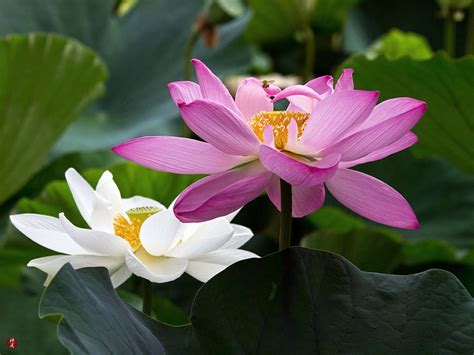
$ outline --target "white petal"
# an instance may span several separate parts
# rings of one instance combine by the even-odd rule
[[[96,191],[98,195],[107,201],[112,205],[114,211],[118,211],[120,209],[121,201],[121,196],[120,191],[117,186],[113,179],[113,175],[109,171],[105,171],[100,178],[96,187]]]
[[[112,234],[114,233],[113,223],[114,215],[113,207],[111,203],[97,194],[95,194],[95,197],[89,225],[94,230],[105,232]],[[120,211],[116,211],[117,214]]]
[[[132,274],[127,265],[124,263],[119,269],[112,274],[110,276],[113,287],[116,288],[123,284]]]
[[[220,248],[223,245],[231,238],[234,231],[228,220],[224,216],[213,220],[192,226],[192,233],[187,233],[186,229],[184,229],[182,237],[177,241],[176,245],[168,251],[164,255],[179,258],[195,258]],[[188,226],[185,223],[184,226]]]
[[[75,226],[61,213],[59,218],[64,229],[71,237],[75,242],[92,254],[108,256],[123,256],[130,247],[127,241],[115,235],[109,233],[93,230],[80,228]]]
[[[58,218],[36,214],[22,214],[9,216],[13,225],[30,239],[36,243],[44,247],[57,252],[67,254],[87,254],[87,251],[80,246],[67,234],[65,232]]]
[[[134,254],[133,252],[129,251],[126,256],[126,262],[129,269],[136,275],[152,282],[159,283],[169,282],[178,278],[183,274],[186,269],[188,263],[188,259],[182,259],[153,256],[147,253],[145,249],[141,248]]]
[[[219,249],[237,249],[244,245],[247,241],[251,239],[254,234],[253,233],[250,229],[244,226],[239,225],[235,224],[231,224],[232,228],[233,228],[234,232],[232,236],[229,241],[228,241]]]
[[[222,249],[210,253],[200,258],[190,260],[186,272],[188,274],[202,282],[206,282],[211,278],[225,269],[225,268],[238,261],[251,258],[258,258],[259,256],[253,253],[244,250],[234,249]]]
[[[153,207],[159,208],[161,212],[167,209],[165,206],[158,202],[152,199],[140,196],[132,196],[134,197],[123,199],[121,201],[121,210],[123,211],[127,211],[134,208]]]
[[[89,224],[93,206],[95,193],[93,189],[85,179],[73,168],[69,168],[66,172],[65,175],[69,188],[73,196],[75,202],[81,214],[85,221]]]
[[[70,263],[74,269],[78,269],[88,267],[104,267],[108,269],[110,273],[114,273],[121,268],[124,263],[124,257],[114,257],[90,255],[57,255],[53,256],[44,257],[32,260],[26,265],[29,267],[34,267],[39,269],[48,274],[48,276],[45,282],[46,287],[65,263]]]
[[[157,256],[163,255],[170,247],[176,238],[181,228],[182,223],[176,218],[172,210],[164,210],[166,211],[159,212],[149,217],[142,225],[140,231],[140,239],[143,246],[148,253]]]

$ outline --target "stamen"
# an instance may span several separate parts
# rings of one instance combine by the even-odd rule
[[[297,138],[300,138],[303,132],[309,117],[308,113],[284,111],[272,111],[268,112],[261,112],[253,116],[249,121],[249,125],[261,142],[264,142],[263,133],[266,125],[270,125],[273,130],[275,146],[278,149],[283,149],[288,141],[288,127],[292,119],[294,119],[298,127],[298,131]]]
[[[128,242],[134,251],[138,249],[141,245],[140,240],[140,231],[141,227],[145,220],[154,214],[160,211],[160,209],[156,207],[142,207],[138,208],[134,208],[127,211],[126,213],[129,218],[129,222],[123,215],[117,215],[114,220],[114,231],[117,236],[119,236]]]

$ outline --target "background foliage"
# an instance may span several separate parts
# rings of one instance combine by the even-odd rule
[[[38,0],[5,0],[0,2],[0,218],[0,353],[6,352],[6,338],[16,336],[19,354],[83,352],[111,351],[113,345],[132,353],[161,349],[171,353],[268,353],[292,348],[301,353],[349,351],[376,344],[378,352],[399,353],[472,352],[473,327],[474,259],[474,7],[470,2],[447,1],[441,8],[435,0],[384,2],[373,0],[300,0],[278,1],[254,0],[187,0],[180,4],[167,0],[49,0],[46,5]],[[382,99],[400,96],[412,96],[428,102],[428,111],[415,130],[421,141],[408,151],[360,168],[394,186],[409,200],[421,222],[420,230],[408,231],[386,228],[357,217],[330,199],[320,211],[294,222],[294,244],[319,251],[296,248],[258,260],[249,260],[233,266],[204,285],[189,277],[155,287],[154,318],[164,323],[150,320],[137,311],[141,306],[139,279],[132,278],[115,294],[101,269],[75,271],[65,267],[42,297],[39,320],[38,307],[43,290],[43,273],[24,268],[30,259],[49,254],[12,229],[8,214],[30,212],[54,215],[63,212],[77,225],[84,224],[75,207],[63,175],[68,166],[76,167],[94,185],[105,168],[112,172],[124,196],[143,195],[167,204],[197,177],[158,173],[125,162],[110,152],[110,146],[135,136],[159,134],[187,134],[165,86],[170,81],[188,79],[189,57],[199,57],[230,84],[235,75],[298,75],[289,79],[300,83],[311,77],[331,73],[337,76],[343,68],[354,68],[356,88],[380,90]],[[252,228],[256,235],[244,248],[266,256],[276,251],[277,213],[265,196],[247,205],[235,220]],[[81,319],[70,305],[84,303],[91,305]],[[96,299],[78,297],[76,287],[99,294]],[[294,329],[290,337],[279,337],[283,330]],[[293,269],[287,269],[287,260],[292,260]]]

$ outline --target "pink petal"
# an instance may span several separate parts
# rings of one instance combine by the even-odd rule
[[[203,98],[215,101],[223,105],[234,112],[240,115],[240,113],[231,95],[228,90],[223,83],[204,63],[197,59],[193,59],[192,62],[194,66],[196,74],[202,94]]]
[[[353,70],[351,69],[343,69],[341,75],[338,80],[336,84],[335,91],[339,91],[352,90],[354,89],[354,85],[352,76],[353,74]]]
[[[359,159],[340,163],[338,167],[345,168],[349,168],[361,164],[374,161],[379,160],[403,150],[408,148],[413,145],[418,141],[418,137],[412,132],[409,132],[401,138],[395,142],[389,145],[379,149]]]
[[[426,104],[419,101],[419,105],[386,120],[368,128],[357,132],[353,134],[333,145],[325,149],[321,153],[322,156],[337,152],[343,155],[341,160],[346,161],[356,160],[363,157],[372,152],[392,144],[403,137],[406,133],[410,131],[420,119],[426,110]]]
[[[267,94],[263,87],[261,82],[255,78],[247,78],[242,81],[237,89],[235,101],[237,106],[245,119],[248,120],[254,115],[262,111],[273,111],[273,104]]]
[[[422,101],[415,99],[407,97],[401,97],[387,100],[375,106],[374,110],[372,112],[365,122],[361,125],[359,129],[365,129],[375,125],[395,116],[397,116],[403,113],[411,110],[422,105],[426,107],[426,103]]]
[[[297,218],[306,216],[322,207],[325,199],[325,191],[323,183],[312,187],[296,186],[292,186],[292,216]],[[267,194],[272,202],[279,211],[281,210],[280,183],[280,179],[275,175],[274,175],[270,184],[267,188]]]
[[[188,103],[193,101],[197,99],[201,99],[202,97],[201,90],[198,84],[190,81],[179,81],[173,82],[168,84],[168,89],[172,98],[174,102],[178,105],[182,103]]]
[[[193,132],[206,141],[225,153],[237,155],[253,155],[257,154],[260,143],[250,127],[233,112],[222,105],[210,100],[204,99],[200,99],[187,104],[180,104],[179,106],[181,115],[188,126]]]
[[[264,87],[265,92],[270,96],[273,96],[281,92],[281,88],[273,84],[269,84],[268,86]]]
[[[200,222],[210,220],[220,216],[224,216],[240,208],[252,200],[258,197],[268,184],[272,175],[267,171],[258,163],[254,163],[241,168],[218,174],[208,176],[189,186],[178,198],[174,206],[174,211],[177,218],[183,222]]]
[[[273,102],[276,102],[282,99],[288,99],[291,104],[295,105],[301,109],[306,112],[310,112],[314,109],[315,103],[321,100],[321,96],[315,91],[308,86],[300,85],[293,85],[286,88],[274,96]]]
[[[331,179],[325,183],[331,193],[337,200],[348,208],[361,215],[369,219],[389,226],[407,229],[416,229],[420,226],[411,207],[404,197],[393,188],[381,181],[373,177],[354,170],[344,169],[339,169]]]
[[[311,80],[304,85],[314,90],[316,93],[320,95],[320,98],[324,98],[332,94],[333,90],[333,78],[330,75],[322,76]],[[298,112],[302,112],[306,110],[298,106],[290,101],[290,105],[288,106],[287,111]],[[311,108],[311,110],[305,112],[310,112],[314,107],[310,105],[315,101],[312,99],[306,98],[304,105],[306,105],[306,109]],[[304,99],[304,97],[300,97]]]
[[[336,172],[340,158],[339,154],[330,155],[317,162],[311,162],[305,163],[295,159],[268,146],[262,145],[260,149],[260,160],[263,166],[284,180],[293,185],[312,186],[320,184],[330,178]]]
[[[311,147],[316,150],[320,150],[344,137],[345,133],[363,122],[369,116],[377,101],[379,94],[378,92],[357,90],[348,90],[336,92],[320,102],[316,106],[309,119],[301,138],[302,143]]]
[[[329,95],[333,92],[333,77],[329,75],[325,75],[325,76],[318,77],[309,81],[304,85],[309,87],[318,93],[323,98]]]
[[[130,140],[112,148],[114,152],[129,160],[133,161],[141,165],[155,170],[183,174],[211,174],[225,171],[248,160],[246,157],[231,155],[222,152],[208,143],[186,138],[162,136],[149,136]]]

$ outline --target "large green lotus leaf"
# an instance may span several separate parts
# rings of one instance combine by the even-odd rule
[[[106,349],[111,352],[130,353],[158,353],[163,345],[169,354],[266,354],[367,353],[367,348],[373,354],[387,354],[469,353],[474,347],[474,301],[459,281],[451,274],[442,270],[432,270],[408,276],[390,275],[362,272],[342,257],[331,253],[300,248],[291,248],[260,259],[249,259],[233,265],[212,279],[199,290],[194,302],[190,326],[173,327],[154,321],[121,302],[112,287],[105,269],[86,269],[75,271],[68,265],[61,270],[43,296],[39,315],[62,314],[63,318],[59,325],[59,335],[61,342],[74,352],[100,353]]]
[[[407,57],[418,60],[424,60],[429,59],[433,56],[433,52],[426,38],[416,33],[408,32],[404,32],[398,29],[393,29],[386,34],[382,36],[369,48],[366,54],[370,58],[374,58],[380,55],[392,60]]]
[[[60,323],[58,334],[60,342],[73,353],[77,354],[81,353],[98,354],[110,353],[115,354],[165,354],[164,349],[156,336],[148,329],[146,316],[140,314],[133,308],[119,298],[111,286],[109,278],[104,274],[105,270],[101,268],[89,269],[76,273],[68,264],[60,272],[60,276],[46,290],[41,301],[40,317],[60,314],[64,316]]]
[[[58,35],[33,34],[26,36],[11,36],[0,41],[0,154],[1,158],[0,181],[0,204],[17,191],[41,166],[50,150],[68,125],[84,106],[103,93],[106,71],[104,64],[93,52],[76,41]]]
[[[355,55],[341,66],[355,69],[355,81],[356,87],[361,89],[380,90],[382,99],[404,96],[414,97],[426,101],[428,105],[428,109],[425,115],[413,130],[420,136],[420,140],[414,148],[415,153],[425,156],[436,155],[448,160],[453,164],[474,175],[474,114],[474,57],[470,57],[454,60],[439,54],[428,60],[420,61],[407,58],[392,60],[381,57],[371,60],[363,55]]]
[[[338,254],[346,258],[364,271],[401,273],[405,274],[423,271],[435,267],[449,270],[459,278],[472,294],[474,294],[474,266],[472,255],[474,255],[474,249],[467,253],[461,250],[444,240],[438,239],[425,239],[416,238],[416,234],[403,238],[398,231],[385,227],[373,227],[369,221],[365,222],[358,217],[331,206],[326,206],[306,218],[318,229],[302,239],[301,245],[309,248],[330,251]]]
[[[357,168],[389,184],[402,193],[414,209],[420,223],[420,229],[411,231],[406,230],[399,231],[412,241],[435,238],[444,240],[459,248],[474,248],[474,176],[463,172],[444,161],[432,158],[416,159],[408,152],[403,152],[374,163],[363,165]]]
[[[175,2],[164,0],[142,0],[123,16],[118,16],[114,10],[118,0],[48,0],[47,4],[37,0],[6,0],[0,2],[0,35],[16,32],[42,31],[62,33],[75,38],[88,45],[100,54],[109,67],[110,77],[106,89],[106,96],[71,125],[54,151],[58,154],[67,151],[91,150],[110,147],[127,139],[143,135],[180,133],[180,121],[176,120],[178,112],[167,91],[167,82],[183,79],[184,48],[203,1],[189,0]],[[220,75],[244,71],[249,63],[249,50],[239,38],[247,21],[246,15],[219,28],[219,44],[217,48],[209,49],[198,43],[194,54],[203,60]]]
[[[414,240],[410,238],[401,238],[396,232],[378,228],[366,227],[349,231],[327,230],[315,231],[302,239],[301,245],[310,248],[334,252],[346,258],[362,270],[366,271],[402,274],[409,274],[424,271],[431,268],[439,268],[448,270],[461,280],[470,293],[474,295],[474,266],[469,257],[462,257],[463,253],[445,241],[434,239]]]
[[[403,250],[403,261],[397,268],[395,272],[403,274],[418,272],[434,267],[443,269],[451,272],[458,277],[469,292],[474,296],[474,265],[469,257],[474,250],[472,250],[466,254],[457,250],[452,246],[445,242],[440,240],[423,240],[413,243],[405,243]]]

